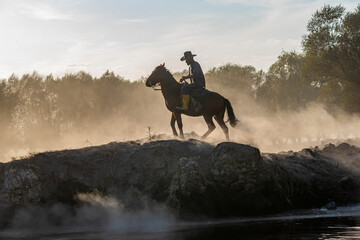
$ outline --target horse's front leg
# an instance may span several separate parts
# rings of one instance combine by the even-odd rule
[[[175,116],[178,126],[181,140],[182,139],[184,139],[183,128],[182,130],[183,126],[181,117],[181,113],[179,112],[175,112],[175,114],[174,112]]]
[[[175,123],[176,119],[174,113],[172,113],[171,120],[170,124],[172,129],[173,133],[174,136],[178,136],[178,134],[175,127]]]

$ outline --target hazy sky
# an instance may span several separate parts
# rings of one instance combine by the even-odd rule
[[[179,60],[185,50],[193,50],[204,71],[229,62],[244,65],[252,65],[259,69],[267,70],[282,51],[296,50],[301,52],[301,38],[306,32],[306,25],[312,14],[326,4],[335,5],[341,4],[349,11],[353,11],[359,2],[350,0],[182,0],[31,0],[0,0],[0,78],[7,78],[13,73],[21,75],[35,70],[42,74],[52,74],[60,76],[66,73],[84,70],[98,77],[108,69],[128,79],[133,80],[149,75],[154,67],[164,62],[171,71],[182,71],[187,65]]]

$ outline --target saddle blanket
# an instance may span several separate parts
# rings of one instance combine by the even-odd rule
[[[190,93],[190,102],[192,107],[196,113],[198,113],[202,111],[205,106],[208,96],[212,94],[212,92],[206,89],[202,88],[194,88]]]

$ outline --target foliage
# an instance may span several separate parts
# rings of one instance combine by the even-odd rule
[[[283,52],[275,63],[271,65],[266,75],[266,78],[264,83],[257,88],[257,101],[274,110],[279,109],[287,110],[288,109],[297,109],[301,107],[305,107],[308,103],[315,100],[317,96],[317,89],[309,83],[302,81],[301,71],[304,57],[300,54],[294,52]]]
[[[336,105],[342,107],[346,110],[353,112],[360,112],[359,94],[354,94],[355,89],[358,93],[360,89],[360,5],[356,8],[354,12],[345,13],[345,8],[340,5],[334,7],[327,5],[315,12],[307,26],[308,34],[303,37],[303,45],[305,57],[303,71],[304,79],[320,87],[320,95],[319,100],[328,105]]]
[[[235,64],[231,64],[229,63],[222,66],[215,68],[213,68],[206,73],[206,78],[209,83],[209,85],[215,88],[222,87],[235,90],[240,93],[245,94],[252,96],[254,93],[256,85],[260,82],[261,72],[259,72],[252,66],[242,66]]]

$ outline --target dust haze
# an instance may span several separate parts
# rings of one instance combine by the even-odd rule
[[[58,120],[59,112],[56,108],[61,104],[62,110],[83,104],[79,102],[63,101],[54,105],[49,115],[54,118],[43,122],[43,110],[35,104],[34,106],[25,108],[27,102],[20,104],[8,119],[12,119],[10,125],[4,129],[0,151],[1,161],[5,162],[39,152],[86,147],[103,144],[115,141],[119,142],[134,140],[148,141],[154,136],[160,135],[165,138],[173,138],[170,123],[171,113],[166,109],[164,100],[160,91],[155,91],[151,88],[147,88],[143,80],[136,83],[126,82],[127,86],[133,86],[119,92],[113,91],[101,96],[107,97],[92,97],[89,106],[99,106],[86,108],[83,113],[69,111],[68,115],[75,116],[63,116]],[[338,109],[329,111],[322,105],[315,102],[296,110],[273,111],[258,103],[248,94],[208,81],[208,89],[219,93],[231,102],[236,116],[243,124],[236,129],[229,127],[231,141],[256,146],[263,152],[295,151],[307,147],[321,146],[330,142],[337,143],[350,140],[356,145],[360,136],[360,117],[355,114],[350,114]],[[193,118],[183,115],[184,134],[193,132],[192,137],[205,133],[207,129],[206,123],[202,117]],[[225,136],[215,121],[216,128],[206,141],[215,144],[225,140]],[[84,98],[85,87],[73,85],[70,92],[77,93],[71,98],[76,99]],[[61,119],[73,119],[58,123],[55,127],[47,122],[55,121],[61,121]],[[91,97],[103,89],[94,88]],[[179,73],[173,76],[178,80],[182,74]],[[33,98],[31,94],[28,102]],[[109,109],[104,113],[104,109]]]

